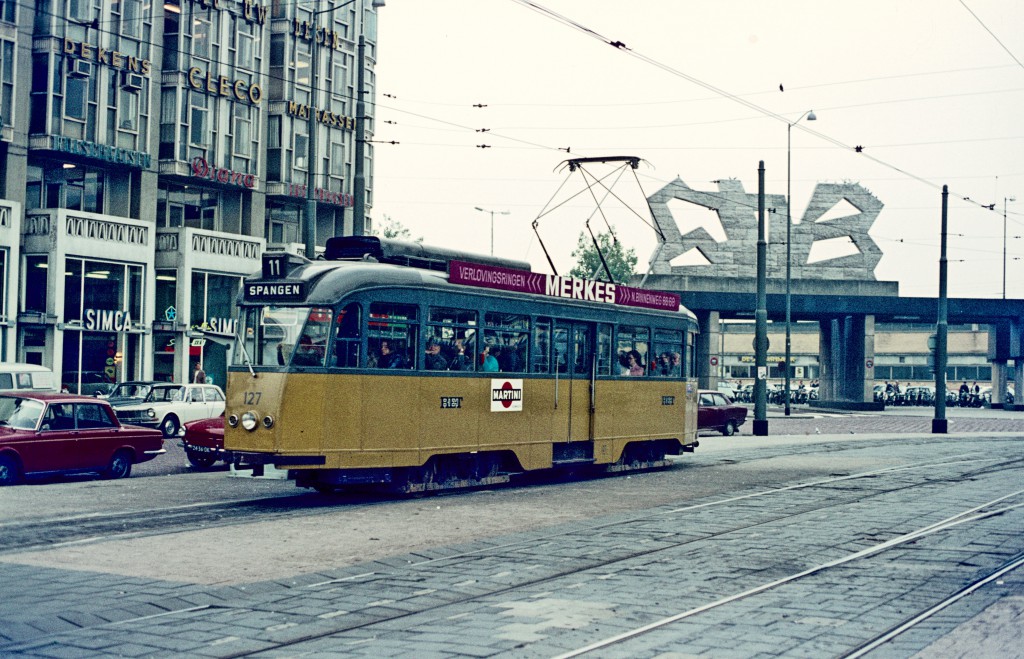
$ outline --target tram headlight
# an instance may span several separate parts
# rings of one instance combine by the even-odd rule
[[[252,411],[246,411],[241,418],[241,424],[244,429],[248,431],[252,431],[256,429],[258,422],[257,415]]]
[[[239,417],[235,414],[231,414],[227,419],[228,425],[233,428],[237,427],[239,422]]]
[[[263,426],[267,429],[271,429],[274,424],[274,418],[269,415],[263,417],[262,422]]]

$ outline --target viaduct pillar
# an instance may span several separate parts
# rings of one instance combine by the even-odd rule
[[[698,387],[702,389],[717,389],[721,367],[722,354],[721,356],[722,336],[720,324],[720,313],[716,311],[700,311],[696,313],[700,332],[697,338],[696,349],[696,362],[698,381]]]
[[[812,406],[846,409],[881,409],[873,400],[874,368],[873,370],[875,334],[873,315],[850,315],[820,321],[819,342],[820,375],[819,382],[819,401],[812,401]]]

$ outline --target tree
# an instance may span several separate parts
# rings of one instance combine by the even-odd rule
[[[625,284],[634,273],[638,260],[634,249],[624,250],[621,243],[609,233],[597,233],[597,240],[614,282],[618,284]],[[570,271],[569,275],[576,278],[605,280],[607,277],[598,252],[594,245],[589,233],[584,231],[580,233],[577,246],[571,255],[577,259],[575,267]]]
[[[386,215],[380,228],[374,227],[372,234],[385,239],[393,239],[409,241],[419,243],[424,242],[422,237],[414,239],[411,236],[411,232],[399,221],[393,219]]]

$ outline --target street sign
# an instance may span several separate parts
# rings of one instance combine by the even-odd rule
[[[873,360],[874,359],[868,358],[865,363],[866,368],[868,369],[872,369],[874,365]]]
[[[718,357],[716,356],[711,356],[709,361],[711,366],[717,366],[719,362]]]

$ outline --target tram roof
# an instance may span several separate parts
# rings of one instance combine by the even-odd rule
[[[345,295],[358,290],[385,287],[411,288],[476,295],[500,296],[518,300],[536,302],[541,300],[578,308],[611,310],[618,309],[657,315],[681,313],[694,320],[694,314],[681,305],[678,312],[586,302],[581,300],[540,296],[533,294],[468,286],[449,282],[447,272],[368,261],[316,261],[306,263],[289,272],[287,280],[307,282],[308,292],[301,304],[309,306],[317,305],[330,306],[335,304]]]

